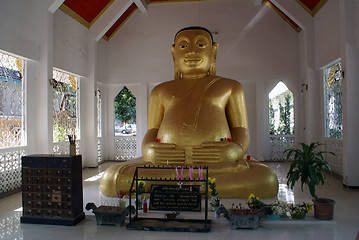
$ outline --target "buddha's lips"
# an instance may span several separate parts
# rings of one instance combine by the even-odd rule
[[[185,59],[184,62],[189,65],[196,65],[202,62],[202,59],[196,58],[192,59]]]

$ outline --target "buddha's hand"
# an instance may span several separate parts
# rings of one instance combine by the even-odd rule
[[[176,144],[167,143],[151,142],[150,141],[143,149],[143,157],[145,161],[149,161],[155,164],[162,165],[168,165],[166,164],[173,165],[180,165],[184,164],[185,160],[185,150],[182,148],[177,147]]]
[[[230,162],[234,162],[242,159],[244,153],[242,148],[239,144],[231,142],[226,142],[223,141],[219,142],[205,142],[198,146],[194,146],[192,150],[192,159],[193,163],[215,163]]]

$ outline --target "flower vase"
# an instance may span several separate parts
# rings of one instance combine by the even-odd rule
[[[76,156],[76,145],[74,143],[70,143],[70,155],[72,156]]]
[[[142,204],[142,197],[140,193],[138,196],[138,199],[136,199],[137,206],[136,206],[138,210],[142,210],[143,209],[142,206],[143,202]]]
[[[213,195],[211,195],[210,203],[211,209],[211,211],[216,212],[216,210],[220,205],[220,201],[218,197],[219,196]]]
[[[292,216],[293,219],[304,219],[306,217],[306,213],[304,212],[301,212],[297,213],[293,213]]]

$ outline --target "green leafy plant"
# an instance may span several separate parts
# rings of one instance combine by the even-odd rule
[[[263,202],[257,197],[253,194],[250,194],[246,202],[250,209],[251,208],[256,209],[263,208],[265,206],[264,202]]]
[[[316,142],[309,145],[304,143],[300,143],[302,149],[293,149],[295,148],[285,150],[284,153],[287,153],[286,158],[288,161],[293,156],[293,161],[287,174],[287,184],[292,190],[299,179],[301,183],[301,189],[303,192],[303,186],[306,185],[308,186],[311,196],[318,201],[320,201],[316,193],[316,186],[320,184],[323,185],[326,181],[326,177],[323,172],[323,168],[327,168],[330,173],[331,169],[329,165],[324,159],[324,153],[335,155],[334,153],[325,151],[318,151],[316,150],[318,146],[323,145],[317,142]]]

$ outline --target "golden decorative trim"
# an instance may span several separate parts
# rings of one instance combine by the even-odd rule
[[[103,37],[103,39],[106,39],[104,40],[109,41],[117,32],[122,26],[132,15],[138,8],[136,5],[136,7],[126,18],[116,29],[108,38],[105,34]]]
[[[111,0],[100,12],[89,24],[90,26],[91,27],[102,14],[107,10],[114,1],[115,0]]]
[[[296,26],[291,23],[288,18],[290,17],[286,15],[284,15],[284,13],[277,8],[274,4],[269,1],[266,1],[269,6],[279,15],[294,29],[299,33],[302,30],[300,26],[298,25]],[[294,22],[293,19],[292,21]]]
[[[60,9],[70,16],[71,17],[87,28],[90,28],[90,24],[79,15],[71,9],[64,4],[63,3],[60,7]]]
[[[313,18],[317,12],[323,7],[328,0],[320,0],[316,6],[313,10],[309,9],[301,0],[296,0],[296,2],[300,5],[301,5]]]

